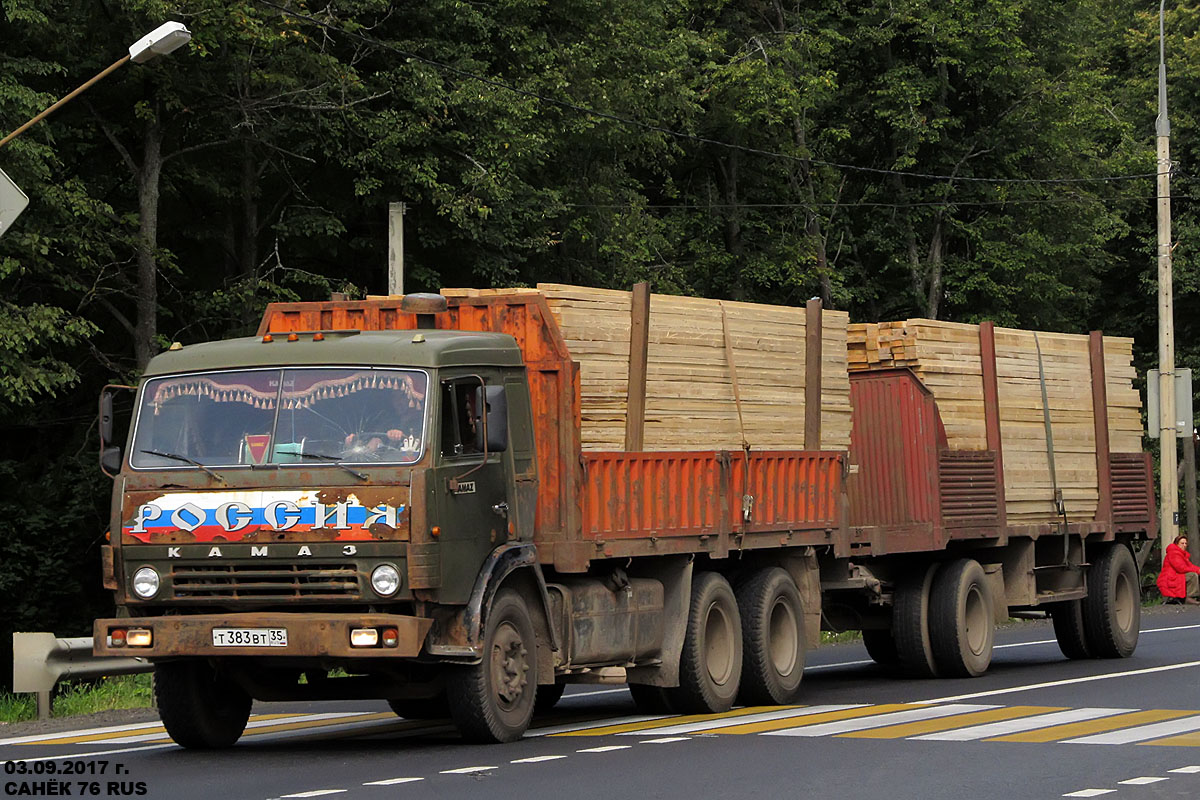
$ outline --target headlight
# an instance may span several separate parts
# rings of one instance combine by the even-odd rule
[[[371,575],[371,586],[379,596],[387,597],[396,593],[400,587],[401,579],[399,573],[395,567],[389,564],[384,564],[375,568]]]
[[[133,578],[133,589],[135,594],[144,599],[150,599],[156,595],[160,587],[160,578],[158,574],[154,569],[147,567],[142,567],[135,572]]]

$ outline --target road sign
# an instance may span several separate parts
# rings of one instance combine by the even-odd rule
[[[1186,438],[1193,435],[1192,375],[1190,369],[1177,369],[1175,371],[1175,390],[1176,434],[1177,438]],[[1159,438],[1160,434],[1158,376],[1159,370],[1149,370],[1147,378],[1147,435],[1151,438]]]
[[[3,236],[11,225],[28,204],[29,200],[22,190],[0,169],[0,236]]]

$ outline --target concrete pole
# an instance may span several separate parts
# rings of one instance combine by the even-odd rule
[[[1156,122],[1157,156],[1157,183],[1158,301],[1160,424],[1161,461],[1160,466],[1160,534],[1165,543],[1172,541],[1177,534],[1176,518],[1178,510],[1177,448],[1175,422],[1175,363],[1173,321],[1170,174],[1171,167],[1169,143],[1170,131],[1167,102],[1164,31],[1165,25],[1165,0],[1160,1],[1160,15],[1159,113]]]
[[[389,217],[388,272],[388,281],[387,294],[392,295],[402,295],[404,291],[404,230],[403,221],[406,208],[406,204],[402,202],[391,202],[388,207]]]

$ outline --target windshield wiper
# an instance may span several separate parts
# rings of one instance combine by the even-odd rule
[[[224,478],[200,462],[192,458],[178,454],[149,449],[141,449],[140,452],[165,458],[190,464],[197,467],[226,486],[228,485]]]
[[[325,454],[305,452],[295,454],[301,457],[312,458],[330,462],[341,468],[350,474],[363,481],[369,481],[368,476],[353,469],[344,463],[342,458]]]

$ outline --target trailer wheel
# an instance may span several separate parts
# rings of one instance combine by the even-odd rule
[[[742,668],[742,634],[737,602],[728,581],[716,572],[704,572],[693,581],[690,607],[680,665],[679,686],[665,690],[669,705],[678,713],[718,713],[730,710],[737,696]]]
[[[890,629],[865,629],[861,632],[866,650],[869,656],[873,661],[881,666],[891,668],[899,666],[901,662],[894,636]]]
[[[442,691],[432,697],[424,698],[394,698],[387,701],[390,708],[398,717],[419,720],[444,719],[450,715],[448,698],[446,692]]]
[[[1140,629],[1140,588],[1136,563],[1129,549],[1121,544],[1113,544],[1089,566],[1087,577],[1088,595],[1082,602],[1082,613],[1087,639],[1093,656],[1105,658],[1121,658],[1130,656],[1136,648]]]
[[[1087,639],[1083,616],[1082,602],[1078,600],[1055,603],[1051,605],[1050,612],[1056,638],[1061,651],[1068,659],[1089,659],[1092,654]]]
[[[801,601],[798,589],[789,574],[781,568],[776,567],[758,571],[737,589],[736,598],[741,620],[743,663],[738,702],[743,705],[780,705],[792,703],[798,695],[805,663],[806,651]]]
[[[920,573],[900,582],[895,589],[892,632],[899,661],[904,670],[914,677],[937,677],[939,673],[934,657],[930,634],[930,590],[939,565],[933,563]]]
[[[949,677],[976,677],[986,672],[992,657],[994,638],[993,600],[986,584],[985,572],[976,560],[961,559],[944,567],[935,578],[930,599],[931,620],[930,637],[935,659],[941,673]]]
[[[461,735],[468,740],[484,743],[510,742],[521,738],[532,719],[536,693],[536,662],[534,629],[527,609],[519,594],[511,590],[500,590],[492,604],[485,625],[481,663],[456,668],[447,674],[450,715]]]
[[[549,684],[538,685],[536,689],[534,709],[535,713],[543,713],[553,709],[563,695],[565,688],[565,684],[559,683]]]
[[[642,684],[629,684],[628,687],[634,703],[640,713],[646,715],[665,715],[675,713],[670,704],[666,689],[661,687]]]
[[[176,743],[186,748],[213,749],[231,747],[241,736],[249,717],[252,700],[241,686],[216,671],[206,660],[189,660],[155,664],[154,674],[154,694],[160,717],[167,732]]]

